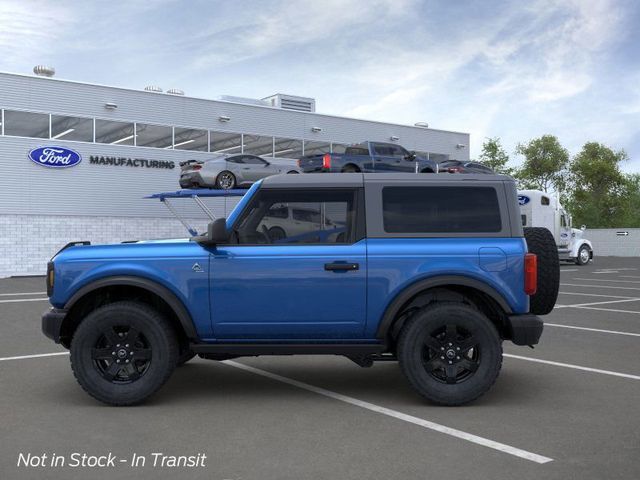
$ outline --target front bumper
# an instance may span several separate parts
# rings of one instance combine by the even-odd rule
[[[51,339],[56,343],[60,343],[61,331],[62,324],[67,314],[67,310],[52,308],[43,314],[42,319],[42,331],[44,335]]]
[[[543,320],[532,314],[524,314],[522,315],[511,315],[507,317],[508,326],[511,336],[512,342],[517,345],[534,345],[538,343],[543,330]]]

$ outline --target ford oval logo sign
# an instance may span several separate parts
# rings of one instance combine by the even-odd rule
[[[35,163],[42,166],[54,168],[65,168],[72,167],[80,163],[82,159],[81,155],[73,150],[62,147],[46,146],[48,147],[39,147],[31,150],[28,154],[29,159]]]
[[[528,196],[522,195],[518,195],[519,206],[520,205],[525,205],[530,202],[530,198]]]

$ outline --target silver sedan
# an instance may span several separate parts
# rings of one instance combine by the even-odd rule
[[[224,189],[231,189],[238,187],[248,186],[261,179],[273,175],[286,173],[295,174],[301,173],[300,169],[292,164],[294,160],[281,158],[275,159],[271,158],[267,159],[258,156],[247,154],[239,154],[235,155],[221,155],[207,161],[191,160],[180,163],[181,173],[179,181],[181,188],[195,188],[204,187]],[[273,163],[278,161],[283,163]]]

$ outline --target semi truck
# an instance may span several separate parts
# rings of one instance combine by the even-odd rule
[[[573,262],[579,265],[585,265],[593,260],[594,251],[591,242],[584,237],[586,226],[582,225],[580,229],[572,228],[572,219],[568,212],[561,205],[558,198],[540,190],[520,190],[518,194],[521,218],[523,227],[545,227],[553,234],[558,250],[560,260]]]

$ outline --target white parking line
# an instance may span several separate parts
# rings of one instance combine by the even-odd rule
[[[581,269],[562,269],[562,267],[560,271],[561,273],[565,272],[569,272],[578,271]]]
[[[543,326],[557,327],[562,328],[582,330],[586,331],[602,333],[615,334],[629,336],[635,336],[640,337],[640,333],[623,332],[619,331],[608,330],[592,328],[567,325],[558,324],[545,322]]]
[[[17,296],[36,295],[42,295],[47,293],[43,291],[41,292],[31,292],[11,293],[4,293],[0,294],[0,296]]]
[[[50,299],[46,297],[44,298],[24,299],[16,299],[4,300],[0,300],[0,303],[15,303],[26,302],[43,301],[47,301]]]
[[[608,295],[591,293],[565,292],[561,292],[560,290],[559,294],[571,295],[582,296],[591,296],[596,297],[615,298],[626,299],[637,298],[635,297],[622,296],[612,295]]]
[[[221,363],[299,388],[352,405],[426,428],[477,444],[537,463],[542,464],[553,461],[553,459],[530,452],[446,426],[384,407],[299,381],[240,363],[234,361],[226,360]]]
[[[628,280],[623,280],[603,279],[595,279],[583,278],[579,278],[575,277],[577,278],[573,278],[570,280],[576,280],[597,281],[602,281],[616,283],[633,283],[635,284],[640,283],[640,281]]]
[[[513,358],[532,362],[545,364],[579,370],[595,373],[599,373],[614,376],[632,379],[635,380],[640,380],[640,376],[629,374],[580,366],[579,365],[569,364],[533,358],[510,354],[503,353],[503,357]]]
[[[636,314],[640,314],[640,311],[623,310],[619,309],[610,309],[597,307],[583,306],[579,306],[574,308],[582,309],[586,309],[602,311],[621,313]]]
[[[579,287],[600,288],[613,288],[621,290],[640,290],[640,288],[636,287],[623,287],[619,286],[601,285],[590,285],[580,284],[564,283],[560,283],[561,286],[574,286]]]
[[[620,275],[620,278],[640,278],[640,276],[634,275]]]
[[[585,303],[581,304],[565,305],[556,305],[555,308],[585,307],[586,306],[598,305],[614,303],[632,302],[636,301],[640,301],[640,298],[628,298],[630,299],[613,300],[598,302]]]
[[[69,352],[57,352],[53,353],[40,354],[20,356],[6,357],[0,358],[0,361],[4,361],[17,360],[37,358],[45,357],[58,356],[69,355]]]

